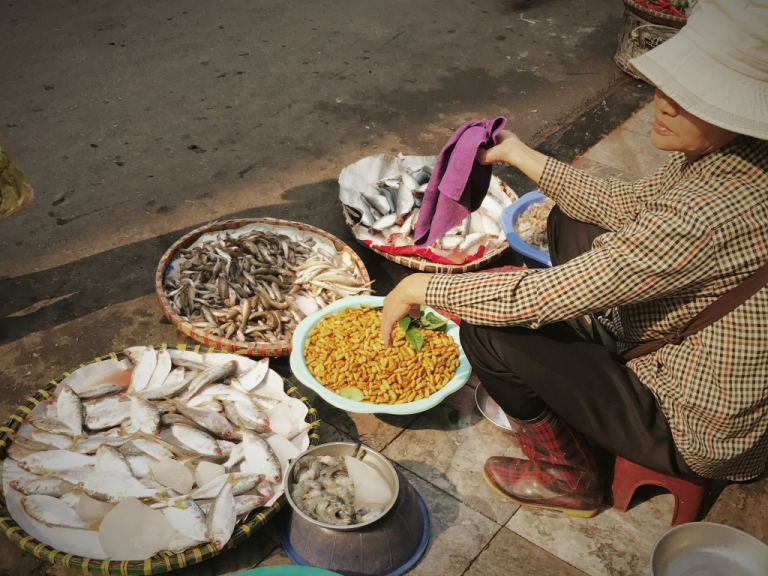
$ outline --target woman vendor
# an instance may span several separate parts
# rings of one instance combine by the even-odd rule
[[[651,142],[659,149],[672,152],[669,161],[653,175],[632,184],[595,178],[529,148],[510,132],[502,133],[495,146],[478,154],[480,164],[505,162],[522,170],[556,203],[547,225],[553,268],[500,273],[451,275],[413,274],[401,282],[385,299],[382,321],[384,344],[390,344],[393,324],[416,305],[426,304],[461,316],[461,343],[481,383],[506,413],[526,459],[493,457],[486,462],[483,475],[493,489],[517,503],[560,510],[570,515],[589,517],[596,513],[604,497],[594,458],[584,437],[637,464],[668,475],[750,480],[762,472],[768,456],[768,293],[763,280],[745,301],[702,329],[679,333],[694,318],[768,262],[768,5],[747,0],[701,1],[679,34],[631,63],[657,87]],[[641,344],[664,338],[660,344],[625,362],[620,355]],[[592,338],[583,338],[572,321],[590,314]]]

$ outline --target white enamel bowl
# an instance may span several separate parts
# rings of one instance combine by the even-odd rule
[[[320,395],[326,402],[346,411],[356,413],[412,414],[425,411],[439,404],[444,398],[460,389],[467,381],[471,374],[471,367],[462,349],[459,337],[459,326],[449,320],[445,330],[447,335],[451,336],[459,348],[459,365],[452,379],[441,389],[426,398],[402,404],[391,405],[387,404],[376,404],[351,400],[343,397],[328,389],[313,377],[306,364],[303,352],[308,333],[324,316],[338,312],[349,307],[370,306],[382,306],[384,298],[375,296],[355,296],[341,299],[304,319],[295,330],[292,341],[293,349],[290,358],[291,370],[298,380]],[[427,306],[427,310],[439,314]]]

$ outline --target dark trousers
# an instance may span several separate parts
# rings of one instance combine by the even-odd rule
[[[490,395],[510,417],[521,420],[534,419],[548,406],[593,442],[612,452],[649,469],[675,476],[689,476],[693,474],[676,448],[669,425],[652,393],[639,380],[636,374],[623,364],[620,357],[595,334],[590,335],[573,323],[560,322],[533,329],[518,327],[493,328],[463,322],[461,328],[462,346],[479,379]],[[559,265],[590,249],[592,240],[605,231],[599,227],[570,219],[555,206],[548,220],[550,255],[554,265]]]

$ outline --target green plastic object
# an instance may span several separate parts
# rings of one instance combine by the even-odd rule
[[[449,320],[445,329],[447,335],[451,336],[459,348],[459,365],[452,379],[440,390],[426,398],[407,403],[394,405],[366,403],[345,398],[326,388],[313,377],[306,365],[303,352],[308,333],[324,316],[337,312],[349,307],[370,306],[382,306],[384,298],[375,296],[352,296],[335,301],[323,309],[305,318],[298,326],[293,335],[290,362],[291,370],[298,380],[316,392],[327,402],[343,410],[354,413],[413,414],[423,412],[437,405],[449,395],[460,389],[468,380],[471,374],[471,367],[461,346],[459,335],[459,326]],[[438,313],[429,307],[425,307],[428,312]]]
[[[253,569],[243,572],[236,573],[236,576],[340,576],[338,573],[316,568],[305,566],[285,565],[287,566],[275,566]]]

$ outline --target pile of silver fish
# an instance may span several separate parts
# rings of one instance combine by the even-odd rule
[[[383,239],[382,244],[396,247],[412,245],[414,241],[413,235],[419,215],[420,208],[432,171],[432,167],[424,166],[417,170],[406,169],[400,171],[398,175],[380,181],[360,191],[362,202],[362,212],[361,223],[372,236],[381,235]],[[504,236],[498,221],[501,211],[512,203],[510,196],[516,197],[509,187],[502,181],[494,177],[481,207],[467,218],[434,242],[431,248],[450,251],[457,250],[463,252],[493,239],[504,241]]]
[[[310,454],[305,456],[294,465],[293,472],[294,487],[291,493],[292,500],[304,513],[318,521],[332,525],[346,525],[359,524],[376,518],[382,514],[383,509],[379,507],[362,508],[355,510],[355,490],[354,483],[350,477],[344,458],[326,455],[316,456]],[[361,460],[366,453],[358,445],[353,456]]]
[[[349,254],[345,252],[331,252],[308,236],[295,241],[284,235],[262,231],[252,231],[238,236],[222,232],[216,239],[178,252],[180,276],[176,277],[169,274],[164,281],[165,294],[178,314],[186,318],[194,327],[208,330],[211,334],[244,342],[289,342],[298,323],[309,313],[321,309],[338,298],[370,292],[370,282],[365,282]],[[297,298],[304,298],[304,306],[297,305]]]
[[[271,484],[282,482],[282,466],[269,442],[270,422],[266,412],[283,402],[251,392],[270,372],[267,358],[236,376],[237,360],[218,365],[171,357],[167,350],[150,347],[129,347],[124,354],[135,364],[128,383],[101,383],[79,389],[79,394],[66,384],[45,403],[45,414],[35,413],[28,415],[25,435],[15,434],[7,453],[23,472],[9,482],[9,486],[25,495],[20,502],[29,516],[47,525],[95,530],[108,521],[113,507],[131,498],[160,513],[185,537],[175,543],[178,550],[210,542],[219,550],[225,546],[237,524],[253,510],[264,505],[274,496]],[[92,516],[94,506],[107,517]]]

